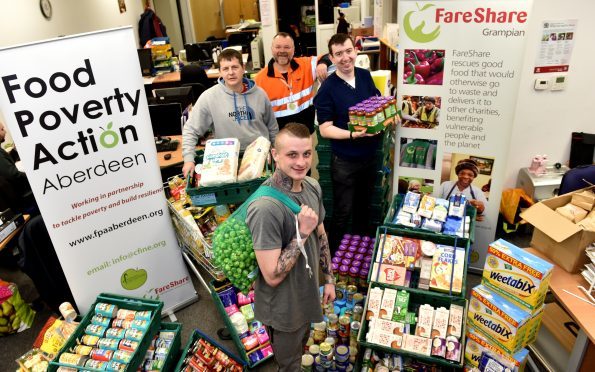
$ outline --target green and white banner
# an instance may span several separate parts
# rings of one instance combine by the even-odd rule
[[[523,59],[532,0],[435,1],[418,1],[400,0],[398,9],[400,30],[397,95],[398,103],[406,116],[399,129],[396,153],[401,155],[395,165],[395,186],[400,185],[399,192],[406,192],[409,184],[421,183],[421,191],[445,198],[454,185],[464,185],[465,180],[460,181],[455,169],[459,162],[476,164],[477,172],[471,183],[472,199],[484,200],[485,210],[478,218],[469,266],[479,269],[483,268],[488,243],[494,240],[498,217],[501,194]]]
[[[175,237],[163,190],[146,98],[132,27],[72,36],[0,49],[0,107],[18,151],[53,244],[79,309],[84,314],[101,291],[140,297],[158,298],[165,302],[164,313],[195,299],[196,294]]]

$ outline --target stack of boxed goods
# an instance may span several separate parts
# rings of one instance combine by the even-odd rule
[[[429,195],[422,195],[412,192],[407,192],[402,200],[402,204],[392,217],[392,224],[400,225],[408,227],[425,229],[437,233],[443,233],[449,235],[454,235],[468,239],[473,216],[468,214],[466,198],[464,194],[456,194],[451,196],[449,200],[433,197]],[[401,200],[397,196],[395,200]]]
[[[586,247],[595,242],[595,194],[591,185],[591,187],[562,195],[539,202],[523,212],[520,216],[535,227],[531,242],[531,246],[543,253],[550,259],[565,270],[571,273],[578,273],[589,260],[585,252]]]
[[[354,285],[356,289],[363,292],[367,289],[367,281],[374,248],[375,238],[371,238],[367,236],[362,237],[358,235],[345,234],[332,260],[332,270],[337,282],[337,287],[343,289]]]
[[[592,244],[586,251],[587,255],[592,262],[586,264],[584,269],[581,273],[589,285],[588,289],[581,286],[578,287],[595,303],[595,299],[593,297],[593,292],[595,289],[595,244]]]
[[[169,72],[174,71],[173,54],[171,45],[169,41],[169,37],[157,37],[150,40],[145,44],[145,48],[150,48],[154,67],[157,73],[157,74]]]
[[[465,362],[469,369],[478,368],[489,363],[498,363],[512,370],[522,370],[527,353],[524,347],[536,340],[544,309],[544,301],[553,269],[553,265],[501,239],[489,245],[483,272],[482,284],[472,289],[468,314],[467,345],[465,352]]]
[[[433,298],[419,292],[413,292],[373,286],[370,290],[366,310],[366,320],[362,326],[362,333],[359,338],[367,346],[379,345],[385,348],[396,350],[401,354],[419,357],[426,361],[443,362],[442,365],[455,365],[460,366],[462,351],[461,338],[463,334],[465,303],[464,299],[451,300],[444,298]]]
[[[228,282],[224,283],[220,283],[213,281],[210,286],[215,303],[229,331],[236,346],[240,353],[240,358],[246,362],[251,368],[265,360],[273,356],[273,351],[267,331],[264,325],[254,317],[254,291],[244,294]]]
[[[302,369],[307,370],[336,370],[349,370],[353,368],[359,351],[357,338],[363,316],[365,297],[363,293],[359,292],[356,285],[346,285],[343,281],[336,284],[336,300],[332,303],[322,304],[324,312],[324,322],[314,323],[302,357]],[[322,303],[324,287],[320,287],[320,294]]]
[[[465,269],[465,246],[455,247],[445,244],[438,244],[432,241],[410,237],[406,237],[386,233],[378,236],[378,247],[370,274],[370,281],[405,287],[457,294],[461,294],[463,290],[463,281]]]

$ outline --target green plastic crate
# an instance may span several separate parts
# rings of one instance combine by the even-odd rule
[[[441,234],[439,235],[429,233],[425,230],[420,229],[415,231],[396,227],[378,226],[376,233],[376,239],[371,267],[373,267],[373,263],[377,261],[377,256],[382,249],[383,241],[379,236],[385,233],[391,235],[406,237],[430,241],[436,243],[465,249],[465,256],[463,273],[461,290],[461,294],[439,292],[421,289],[416,288],[418,282],[420,269],[416,268],[412,274],[410,287],[406,287],[380,283],[378,283],[392,288],[403,289],[412,292],[423,294],[429,294],[433,296],[453,298],[465,298],[467,289],[466,286],[467,272],[470,253],[470,243],[468,239],[463,239],[448,235]],[[375,282],[373,279],[376,274],[371,268],[368,275],[368,282]]]
[[[181,343],[182,324],[173,322],[162,322],[161,327],[159,331],[171,331],[176,332],[168,354],[166,358],[163,366],[162,371],[171,371],[178,362],[180,353]]]
[[[369,321],[364,318],[362,319],[360,331],[358,335],[358,341],[362,351],[368,348],[414,358],[421,361],[434,364],[445,367],[462,368],[464,359],[466,324],[465,320],[467,316],[467,300],[463,298],[453,298],[445,297],[433,292],[420,293],[417,291],[413,291],[409,288],[402,288],[390,285],[386,285],[381,283],[370,283],[363,314],[367,313],[369,295],[372,288],[377,287],[399,289],[397,290],[405,289],[410,294],[408,311],[415,310],[419,305],[428,304],[435,308],[442,307],[450,308],[451,303],[462,306],[464,310],[460,343],[461,345],[461,358],[459,362],[447,360],[443,358],[414,353],[400,349],[396,349],[371,343],[366,340],[366,335],[368,332]],[[411,334],[416,328],[412,325]]]
[[[396,194],[394,197],[384,220],[384,225],[391,227],[396,227],[407,230],[416,231],[421,231],[427,234],[433,235],[444,236],[452,236],[445,234],[441,233],[437,233],[429,230],[397,224],[392,222],[396,214],[400,208],[402,204],[404,198],[404,194]],[[477,212],[475,208],[467,203],[466,210],[466,216],[470,217],[470,222],[468,234],[469,238],[459,238],[459,240],[468,240],[472,243],[474,242],[474,238],[476,219]]]
[[[221,350],[229,357],[238,363],[243,366],[243,370],[246,370],[246,363],[237,356],[218,343],[198,329],[194,329],[193,333],[191,334],[187,343],[182,351],[180,358],[175,368],[175,372],[180,372],[186,358],[188,354],[189,349],[194,342],[199,339],[203,339],[207,341],[214,346]],[[163,371],[169,371],[164,369]]]
[[[222,204],[239,204],[245,201],[270,175],[274,170],[274,166],[266,161],[265,166],[265,176],[249,181],[226,184],[215,186],[201,187],[197,188],[191,187],[192,183],[189,175],[187,181],[186,193],[189,195],[193,205],[198,206],[208,206]],[[196,164],[202,163],[202,158],[205,151],[197,149],[195,159]]]
[[[50,363],[48,369],[49,372],[54,372],[60,367],[73,367],[70,365],[64,364],[59,362],[59,356],[70,349],[77,345],[77,340],[83,336],[85,328],[91,323],[91,319],[95,314],[95,307],[97,303],[102,302],[116,305],[119,308],[140,311],[153,311],[149,326],[137,350],[133,353],[133,357],[125,371],[136,371],[144,360],[148,348],[152,340],[159,330],[161,323],[161,314],[163,306],[163,302],[156,300],[121,296],[116,294],[101,293],[97,298],[74,332],[64,345],[56,356]],[[100,371],[102,370],[85,367],[85,371]]]
[[[240,359],[246,363],[250,369],[261,364],[274,356],[272,354],[261,360],[255,363],[252,363],[240,339],[238,334],[229,317],[218,295],[217,288],[221,288],[231,286],[231,283],[227,282],[219,282],[213,279],[209,284],[211,295],[218,311],[219,311],[236,347],[240,354]],[[258,350],[260,347],[250,351],[252,352]]]

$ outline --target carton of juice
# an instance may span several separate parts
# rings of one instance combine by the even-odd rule
[[[509,353],[513,354],[522,349],[525,345],[525,338],[528,322],[531,318],[531,314],[525,310],[517,306],[495,292],[489,290],[481,284],[472,289],[470,303],[468,311],[468,323],[472,325],[482,332],[493,342],[499,347]]]
[[[553,269],[553,265],[546,261],[502,239],[489,244],[483,273],[482,284],[506,297],[513,302],[533,313],[540,308],[544,301]]]

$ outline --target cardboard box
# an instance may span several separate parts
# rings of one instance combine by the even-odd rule
[[[521,213],[521,217],[535,227],[531,242],[531,246],[542,252],[553,261],[565,270],[571,273],[576,273],[580,271],[584,264],[589,261],[585,253],[585,248],[590,244],[595,241],[595,231],[584,230],[581,226],[573,223],[561,215],[555,212],[555,209],[571,202],[573,193],[568,193],[563,195],[549,199],[543,201],[534,205],[525,211]],[[575,194],[588,189],[593,189],[593,186],[588,188],[576,191]]]
[[[372,36],[374,33],[374,28],[372,27],[362,27],[358,28],[353,28],[351,32],[351,36],[354,38],[358,36]]]
[[[476,368],[478,367],[482,352],[487,351],[495,352],[507,361],[514,363],[515,367],[514,372],[523,371],[526,363],[527,357],[529,353],[528,349],[524,348],[512,355],[508,354],[507,352],[499,348],[487,338],[484,334],[470,325],[467,329],[467,339],[464,356],[466,364]]]
[[[472,289],[470,303],[468,311],[468,324],[472,325],[482,332],[493,342],[500,348],[511,354],[518,352],[525,346],[525,337],[528,323],[531,318],[531,314],[512,303],[495,292],[489,290],[481,284]]]
[[[552,264],[500,238],[488,246],[483,273],[482,284],[507,298],[519,306],[532,313],[536,312],[544,302],[553,270]]]

